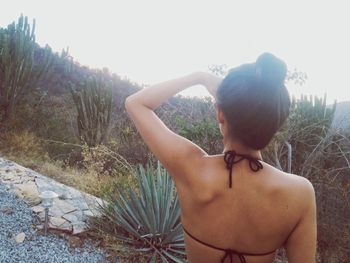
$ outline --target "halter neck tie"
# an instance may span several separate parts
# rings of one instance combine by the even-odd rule
[[[259,159],[252,157],[248,155],[236,153],[234,150],[229,150],[231,151],[226,151],[224,154],[224,160],[226,164],[226,168],[230,171],[229,176],[229,187],[232,188],[232,175],[233,165],[245,159],[248,160],[250,169],[254,172],[256,172],[263,168],[263,166]]]

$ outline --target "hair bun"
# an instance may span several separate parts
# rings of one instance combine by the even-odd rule
[[[256,73],[260,83],[264,83],[264,84],[272,87],[279,88],[283,86],[287,71],[287,67],[285,63],[280,59],[270,53],[263,53],[263,54],[259,56],[255,64],[256,69]]]

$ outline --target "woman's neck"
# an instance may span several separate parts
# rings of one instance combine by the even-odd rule
[[[225,139],[225,138],[223,139],[224,149],[223,153],[224,152],[231,150],[233,150],[240,154],[245,154],[259,159],[263,159],[262,158],[260,150],[256,150],[243,145],[239,142],[234,140]]]

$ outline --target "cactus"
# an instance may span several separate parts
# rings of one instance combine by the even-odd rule
[[[73,84],[70,88],[73,100],[76,106],[78,115],[77,114],[78,131],[80,139],[84,142],[86,142],[89,147],[94,147],[105,142],[107,137],[111,117],[112,97],[112,93],[111,82],[104,77],[102,72],[98,72],[97,74],[88,77],[75,89]]]
[[[35,43],[35,20],[33,20],[32,28],[28,22],[28,18],[21,15],[16,25],[15,21],[6,28],[1,28],[0,31],[0,113],[1,121],[4,122],[12,117],[21,98],[23,98],[24,94],[32,89],[34,89],[39,80],[48,72],[52,61],[51,50],[48,46],[41,50],[39,46]],[[37,51],[43,51],[43,54],[41,54],[40,63],[35,63],[34,56]]]

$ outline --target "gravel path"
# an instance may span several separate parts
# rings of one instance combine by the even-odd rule
[[[45,236],[37,232],[33,227],[34,220],[31,209],[22,201],[13,194],[8,191],[4,185],[0,183],[0,263],[57,263],[55,262],[76,263],[80,262],[89,263],[93,263],[97,262],[102,263],[107,262],[105,253],[91,244],[86,243],[82,248],[70,248],[66,240],[58,235],[49,234]],[[17,244],[13,237],[22,232],[25,232],[25,240],[21,243]]]

